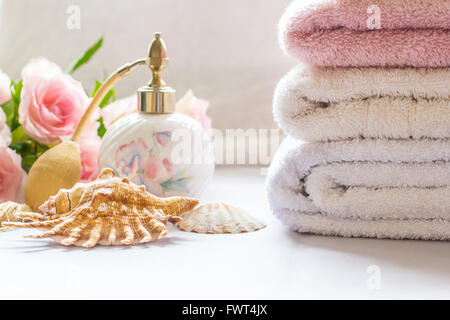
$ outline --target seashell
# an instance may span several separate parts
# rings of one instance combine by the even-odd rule
[[[247,212],[235,206],[223,203],[211,203],[200,206],[193,211],[185,215],[182,220],[177,226],[181,230],[189,232],[206,233],[220,234],[221,233],[240,233],[257,231],[267,226],[264,223],[255,218]]]
[[[19,215],[23,212],[30,212],[32,211],[30,207],[25,204],[21,204],[9,201],[0,204],[0,224],[3,222],[17,222],[25,220]],[[0,231],[5,231],[9,228],[0,228]]]
[[[61,189],[66,189],[71,188],[80,180],[81,172],[81,161],[79,148],[77,143],[69,140],[59,144],[47,151],[38,158],[31,168],[26,181],[25,188],[25,199],[27,203],[34,211],[51,196],[55,194]]]
[[[96,245],[129,245],[153,241],[165,236],[167,232],[166,225],[168,221],[175,224],[182,220],[181,215],[192,210],[198,204],[198,200],[184,197],[159,198],[148,193],[143,186],[138,186],[129,182],[127,178],[118,178],[112,169],[103,169],[98,179],[89,183],[78,183],[70,190],[62,189],[54,196],[50,197],[39,209],[41,213],[29,213],[20,215],[34,221],[29,223],[6,222],[1,225],[26,228],[38,228],[48,230],[42,234],[27,236],[33,238],[53,238],[63,245],[73,245],[85,247],[92,247]]]

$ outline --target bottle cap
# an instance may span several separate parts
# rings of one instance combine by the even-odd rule
[[[176,91],[172,88],[166,85],[162,77],[162,71],[168,66],[169,60],[167,56],[167,51],[166,46],[162,38],[160,33],[155,33],[155,38],[151,44],[149,50],[146,63],[150,68],[153,74],[152,81],[146,86],[139,88],[137,92],[138,96],[138,107],[140,112],[154,114],[162,114],[173,113],[175,109],[175,95]]]

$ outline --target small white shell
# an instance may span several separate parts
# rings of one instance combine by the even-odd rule
[[[190,232],[219,234],[224,233],[236,233],[251,232],[259,230],[266,226],[264,223],[256,219],[244,210],[232,205],[221,203],[210,203],[198,207],[190,213],[184,215],[182,221],[176,225],[178,228],[184,231]]]

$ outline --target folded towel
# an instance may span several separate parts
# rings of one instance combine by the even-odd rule
[[[401,66],[434,67],[450,66],[450,1],[446,0],[321,0],[317,5],[310,5],[303,0],[297,0],[290,5],[281,20],[279,27],[280,43],[285,52],[309,64],[325,66]],[[379,26],[374,19],[379,12]]]
[[[298,66],[280,81],[275,92],[274,101],[274,117],[280,127],[289,135],[307,141],[325,141],[359,137],[382,138],[450,138],[450,68],[332,68],[316,67],[310,68]]]
[[[400,140],[374,139],[357,139],[346,141],[315,143],[303,143],[288,137],[283,143],[271,165],[267,179],[267,190],[269,202],[274,214],[296,231],[328,235],[387,238],[433,239],[450,239],[450,139]]]

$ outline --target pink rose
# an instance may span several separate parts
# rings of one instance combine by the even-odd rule
[[[119,119],[129,114],[137,112],[137,94],[132,95],[122,99],[117,100],[100,110],[100,114],[103,118],[106,129],[110,128],[113,123]]]
[[[79,145],[81,153],[82,171],[81,176],[81,180],[84,182],[95,180],[97,178],[99,171],[98,156],[101,143],[101,139],[98,135],[99,122],[97,120],[99,117],[99,113],[97,109],[89,120],[83,132],[79,141]]]
[[[21,165],[21,157],[14,151],[5,146],[0,146],[0,203],[8,201],[23,201],[23,190],[24,182],[26,178],[26,174]]]
[[[10,85],[11,81],[9,77],[4,73],[0,70],[0,105],[3,104],[11,99]]]
[[[9,128],[7,124],[6,123],[6,116],[2,109],[0,107],[0,147],[3,146],[8,146],[11,142],[11,133]]]
[[[197,98],[193,94],[192,90],[188,90],[188,91],[176,104],[176,112],[187,115],[197,120],[205,130],[209,134],[211,134],[211,119],[206,113],[209,106],[209,102],[205,100]]]
[[[81,156],[81,166],[82,164],[81,181],[84,182],[88,182],[96,179],[99,173],[98,156],[101,143],[101,139],[98,135],[98,129],[100,125],[97,120],[100,116],[98,109],[96,109],[93,114],[87,122],[87,123],[78,142],[80,148]]]
[[[87,123],[82,132],[80,139],[89,139],[93,138],[95,139],[99,139],[98,132],[99,126],[100,128],[100,124],[98,121],[101,115],[100,114],[100,110],[102,109],[96,108],[91,116],[87,121]],[[91,102],[92,98],[88,98],[88,106],[90,102]]]
[[[23,87],[21,97],[21,102],[19,108],[19,120],[27,134],[39,142],[46,144],[51,144],[71,136],[74,131],[88,104],[88,98],[80,83],[67,74],[63,74],[60,68],[55,64],[43,58],[31,60],[22,71]]]
[[[98,137],[85,138],[81,139],[79,143],[81,154],[82,171],[81,176],[81,181],[86,182],[94,180],[97,178],[99,171],[99,167],[98,160],[99,150],[101,142],[100,138]]]

